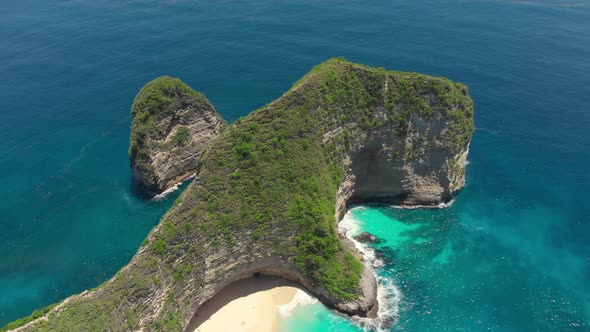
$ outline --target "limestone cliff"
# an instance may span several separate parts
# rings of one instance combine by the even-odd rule
[[[212,142],[201,156],[196,178],[148,237],[129,264],[98,288],[74,297],[52,309],[45,316],[22,327],[20,331],[106,331],[140,330],[145,331],[183,331],[199,306],[231,282],[258,273],[276,275],[298,282],[328,306],[347,314],[363,316],[374,315],[376,306],[376,283],[372,271],[350,244],[337,233],[337,223],[350,203],[378,200],[403,204],[433,205],[450,200],[463,185],[467,151],[473,130],[473,104],[467,93],[466,87],[443,78],[371,68],[333,58],[316,67],[281,97],[228,127]]]
[[[191,176],[197,168],[197,161],[201,153],[214,137],[215,138],[226,124],[206,98],[186,85],[178,79],[169,77],[160,77],[146,84],[138,94],[133,103],[131,111],[133,118],[129,153],[134,179],[153,194],[158,194]]]

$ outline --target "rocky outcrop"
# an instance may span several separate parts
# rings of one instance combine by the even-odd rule
[[[218,134],[225,125],[224,121],[205,97],[192,89],[178,79],[165,76],[155,79],[144,86],[136,97],[131,110],[133,118],[131,129],[131,141],[129,151],[133,176],[135,180],[152,194],[158,194],[186,179],[194,174],[198,165],[197,161],[201,153]]]
[[[355,240],[362,243],[375,243],[377,239],[375,236],[367,232],[362,232],[362,233],[354,237]]]
[[[370,316],[375,314],[377,306],[375,277],[370,267],[350,241],[337,233],[337,224],[350,204],[358,202],[382,201],[406,204],[434,205],[450,200],[463,187],[466,156],[473,129],[473,105],[465,87],[443,78],[371,68],[337,59],[332,59],[316,67],[281,97],[224,129],[200,157],[198,175],[151,233],[130,263],[103,285],[52,310],[42,318],[24,326],[21,330],[50,330],[54,331],[101,330],[183,331],[198,308],[230,282],[256,274],[276,275],[298,282],[329,307],[349,315]]]

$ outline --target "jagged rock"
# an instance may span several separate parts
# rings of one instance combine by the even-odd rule
[[[362,233],[354,237],[354,239],[362,243],[375,243],[376,241],[376,237],[373,235],[367,232],[362,232]]]
[[[224,121],[205,97],[200,93],[195,91],[178,79],[164,76],[147,83],[136,96],[131,111],[133,117],[129,153],[133,175],[137,182],[153,194],[158,194],[186,179],[195,173],[198,165],[197,161],[201,153],[218,134],[225,125]]]
[[[97,288],[57,306],[42,317],[22,327],[21,331],[51,330],[60,331],[89,330],[128,331],[183,331],[199,307],[227,285],[239,279],[257,274],[275,275],[298,282],[329,307],[350,315],[371,316],[377,312],[377,284],[370,264],[363,262],[351,241],[338,235],[336,229],[349,204],[374,200],[406,204],[434,205],[450,200],[463,187],[466,158],[473,129],[473,105],[465,86],[445,79],[410,73],[387,71],[347,62],[341,59],[332,59],[317,66],[281,97],[224,129],[200,157],[198,175],[150,234],[130,263],[109,280]]]

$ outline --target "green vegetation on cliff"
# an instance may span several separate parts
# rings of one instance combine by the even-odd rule
[[[180,331],[194,313],[194,308],[203,300],[201,291],[235,271],[234,264],[244,264],[270,257],[281,257],[303,277],[314,293],[335,303],[358,300],[362,293],[360,285],[362,264],[341,243],[336,229],[335,206],[337,191],[347,171],[346,157],[369,134],[384,131],[393,133],[401,139],[408,135],[408,124],[413,116],[425,121],[441,116],[448,125],[441,138],[443,147],[454,153],[466,148],[473,131],[473,105],[464,86],[443,78],[371,68],[334,58],[317,66],[280,98],[230,125],[211,143],[200,159],[197,179],[187,188],[144,243],[130,265],[95,290],[49,313],[48,319],[35,322],[34,330],[108,330],[115,331],[142,328],[147,331]],[[153,117],[185,99],[173,96],[200,96],[177,79],[163,78],[149,83],[137,96],[133,109],[153,110],[135,119],[130,155],[140,154],[143,136],[159,133]],[[183,144],[181,134],[175,144]],[[420,153],[403,151],[407,156]]]
[[[176,122],[186,122],[178,116],[178,110],[186,109],[192,112],[198,112],[204,109],[214,109],[204,95],[194,90],[177,78],[165,76],[154,79],[146,84],[136,96],[131,108],[132,120],[129,155],[134,164],[144,177],[154,177],[153,167],[150,157],[151,141],[162,140],[169,132]],[[190,140],[190,135],[186,127],[180,127],[171,141],[172,147],[185,145]],[[162,121],[171,116],[175,121]],[[189,114],[181,114],[185,117],[192,116]],[[151,183],[156,181],[153,179],[147,179]]]
[[[3,332],[11,330],[19,327],[25,324],[43,316],[46,314],[58,304],[53,304],[38,310],[36,310],[29,316],[21,318],[8,324],[1,328],[0,327],[0,332]]]
[[[134,160],[144,160],[148,157],[143,148],[145,148],[144,144],[147,138],[152,137],[160,137],[166,133],[167,128],[158,125],[159,119],[167,116],[176,111],[180,106],[192,103],[198,104],[203,103],[208,103],[205,97],[191,88],[180,80],[172,77],[164,76],[153,80],[148,83],[140,90],[133,103],[131,110],[133,118],[131,133],[129,153],[130,158]]]

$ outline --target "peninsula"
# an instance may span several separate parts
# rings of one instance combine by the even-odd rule
[[[367,67],[338,58],[329,60],[315,67],[281,97],[222,129],[220,119],[201,122],[212,139],[201,152],[180,150],[184,145],[177,145],[168,152],[199,155],[187,170],[196,173],[196,177],[148,236],[132,260],[112,278],[96,288],[71,297],[52,307],[8,326],[19,331],[184,331],[198,308],[225,287],[238,280],[255,275],[273,275],[296,282],[329,307],[348,315],[375,316],[377,307],[375,274],[349,241],[337,232],[337,224],[350,204],[376,201],[404,205],[436,205],[451,200],[464,185],[466,160],[473,129],[473,103],[465,86],[443,78]],[[179,129],[165,129],[159,138],[144,141],[144,148],[153,152],[174,141]],[[201,131],[189,122],[181,124],[188,128],[185,142],[194,141]],[[144,115],[135,113],[130,156],[142,145],[132,143],[137,132],[136,120]],[[147,168],[160,169],[153,158],[145,158]],[[149,97],[154,90],[144,88],[136,100]],[[200,98],[200,104],[192,109],[213,109]],[[167,180],[159,182],[158,191],[166,186]],[[186,107],[165,107],[174,112]],[[183,84],[182,93],[193,94]],[[177,179],[172,171],[168,179]]]

